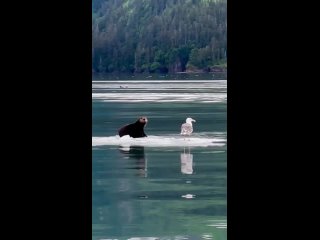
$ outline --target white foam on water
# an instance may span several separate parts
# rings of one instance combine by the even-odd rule
[[[132,138],[127,135],[120,138],[117,134],[116,136],[102,137],[92,137],[92,146],[101,146],[105,145],[106,146],[115,145],[127,147],[130,146],[136,146],[159,147],[172,147],[195,146],[199,147],[218,146],[225,146],[226,139],[219,138],[197,137],[187,137],[185,138],[181,136],[150,136],[142,138]]]
[[[227,102],[227,80],[209,81],[204,80],[176,81],[166,81],[150,80],[148,81],[92,81],[92,97],[94,101],[113,102],[188,102],[192,102],[199,101],[203,103],[210,103]]]
[[[130,237],[132,238],[128,238],[128,240],[159,240],[159,238],[155,237]]]
[[[188,199],[192,199],[196,197],[196,195],[190,194],[185,194],[187,195],[183,195],[180,197]]]
[[[227,82],[227,80],[114,80],[116,81],[110,80],[105,80],[107,81],[99,80],[95,80],[91,82],[94,83],[215,83],[226,84]]]
[[[227,227],[227,224],[222,223],[220,224],[210,224],[206,226],[219,227]]]

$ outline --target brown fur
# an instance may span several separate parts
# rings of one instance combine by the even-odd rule
[[[145,127],[148,121],[147,117],[143,116],[142,116],[134,123],[126,125],[119,129],[118,133],[120,137],[124,136],[125,135],[129,135],[129,136],[134,138],[147,137],[147,136],[144,131],[144,127]]]

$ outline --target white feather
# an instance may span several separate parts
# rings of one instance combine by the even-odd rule
[[[191,118],[187,118],[186,121],[186,123],[183,123],[181,126],[181,133],[179,134],[184,135],[191,135],[193,131],[193,127],[192,122],[196,122],[195,120]]]

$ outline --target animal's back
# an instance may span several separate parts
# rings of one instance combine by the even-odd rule
[[[125,135],[130,135],[130,125],[132,124],[128,124],[124,126],[118,130],[118,133],[120,137],[124,136]]]
[[[119,129],[118,133],[120,137],[124,136],[125,135],[129,135],[129,136],[134,138],[145,137],[147,136],[144,132],[143,126],[142,125],[140,126],[134,123],[133,124],[129,124]]]

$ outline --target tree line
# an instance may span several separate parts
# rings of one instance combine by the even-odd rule
[[[214,66],[226,66],[227,54],[227,0],[92,0],[92,34],[93,38],[92,55],[92,67],[94,72],[104,73],[117,72],[162,72],[207,71],[211,71]]]

